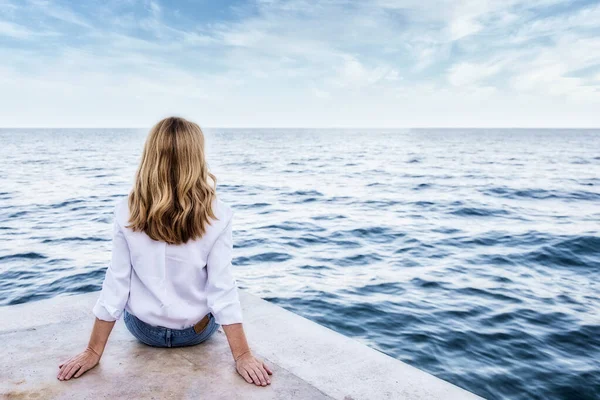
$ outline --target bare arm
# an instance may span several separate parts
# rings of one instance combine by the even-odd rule
[[[88,347],[97,353],[101,357],[104,351],[106,344],[114,326],[116,321],[106,321],[96,318],[92,331],[89,342]]]
[[[77,378],[87,371],[93,368],[98,364],[103,353],[110,334],[115,324],[115,321],[104,321],[96,318],[94,324],[88,345],[84,351],[77,355],[63,362],[59,366],[59,371],[57,377],[60,380],[68,380],[73,377]]]
[[[77,378],[90,369],[97,365],[103,353],[110,334],[116,321],[121,315],[128,300],[132,267],[130,263],[130,257],[128,245],[123,232],[117,220],[115,210],[113,226],[113,244],[111,262],[107,269],[99,297],[93,308],[93,312],[96,317],[88,345],[84,351],[59,364],[59,372],[57,378],[61,380],[67,380],[73,377]]]
[[[249,352],[250,350],[243,328],[243,325],[240,323],[234,323],[236,324],[222,325],[224,331],[225,331],[234,360],[245,353]]]

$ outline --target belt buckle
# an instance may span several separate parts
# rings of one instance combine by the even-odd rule
[[[210,318],[209,319],[209,314],[208,314],[202,318],[199,322],[194,325],[194,331],[198,334],[202,332],[205,329],[209,322]]]

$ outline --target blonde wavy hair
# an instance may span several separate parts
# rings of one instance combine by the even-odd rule
[[[180,244],[201,237],[205,232],[206,224],[210,224],[210,218],[216,219],[213,209],[213,200],[216,196],[216,178],[208,169],[204,152],[204,134],[197,124],[178,117],[169,117],[158,122],[150,131],[146,140],[140,164],[136,174],[134,186],[128,198],[130,215],[128,227],[135,231],[143,231],[152,239],[173,244]]]

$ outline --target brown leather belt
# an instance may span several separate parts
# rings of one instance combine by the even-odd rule
[[[198,322],[193,326],[194,328],[194,330],[197,334],[201,332],[205,329],[208,324],[210,320],[209,314],[208,314],[205,316]]]

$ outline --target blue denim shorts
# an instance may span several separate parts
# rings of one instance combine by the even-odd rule
[[[141,342],[147,345],[155,347],[180,347],[197,345],[208,339],[221,326],[216,323],[213,313],[209,313],[209,321],[205,328],[197,334],[192,326],[181,330],[151,325],[144,322],[125,310],[123,319],[128,330]]]

